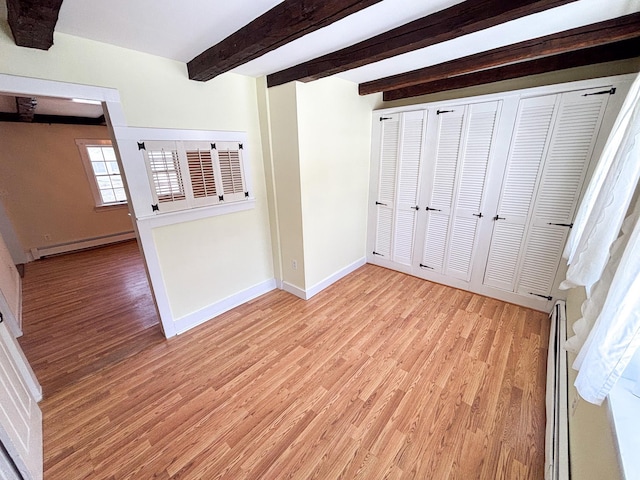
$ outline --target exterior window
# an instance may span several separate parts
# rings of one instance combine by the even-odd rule
[[[113,205],[127,204],[127,199],[122,178],[117,161],[115,153],[110,140],[76,140],[83,162],[95,201],[97,207]]]

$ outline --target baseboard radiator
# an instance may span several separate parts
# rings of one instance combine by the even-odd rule
[[[570,480],[569,453],[568,406],[567,356],[564,346],[567,336],[567,325],[566,306],[564,301],[557,301],[550,315],[551,323],[547,367],[546,416],[545,465],[545,480]]]
[[[28,261],[36,260],[48,256],[56,255],[111,244],[136,238],[134,231],[128,231],[90,238],[64,243],[31,249],[27,254]]]

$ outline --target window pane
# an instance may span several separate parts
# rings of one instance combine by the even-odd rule
[[[111,178],[111,182],[113,187],[116,188],[123,188],[123,183],[122,179],[120,175],[112,175]]]
[[[87,151],[90,159],[92,161],[100,161],[104,160],[101,147],[87,147]]]
[[[102,152],[106,161],[116,161],[115,150],[111,147],[102,147]]]
[[[96,177],[96,178],[99,190],[107,189],[111,189],[111,187],[112,187],[110,178],[107,176],[100,176]]]
[[[117,162],[107,162],[107,168],[109,173],[114,174],[120,174]]]
[[[110,190],[101,190],[101,194],[103,201],[103,203],[112,203],[116,201],[116,196],[113,190],[109,189]]]
[[[100,175],[107,174],[107,168],[105,163],[103,162],[92,162],[92,166],[95,174]]]
[[[127,201],[127,199],[124,188],[118,188],[116,189],[115,190],[115,195],[118,202],[123,201],[121,202]]]

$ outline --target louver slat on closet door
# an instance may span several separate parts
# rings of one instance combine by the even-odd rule
[[[532,225],[525,241],[521,272],[516,288],[517,293],[526,294],[532,293],[550,295],[562,250],[569,231],[569,227],[548,224],[572,224],[579,196],[608,101],[609,95],[584,95],[584,91],[566,93],[562,95],[555,125],[536,198],[536,202],[533,211]]]
[[[487,171],[494,135],[494,130],[499,102],[490,102],[481,104],[469,105],[465,131],[463,135],[463,146],[458,163],[460,168],[459,183],[455,196],[453,215],[453,223],[451,231],[447,260],[446,274],[466,281],[470,281],[474,251],[476,244],[478,222],[481,218],[477,216],[482,210],[482,203]]]
[[[400,128],[400,114],[386,116],[382,121],[380,165],[376,218],[376,230],[374,250],[375,254],[387,259],[391,260],[391,251],[393,227],[393,216],[395,201],[395,194]]]
[[[428,211],[422,262],[423,267],[438,273],[444,273],[446,251],[449,240],[449,227],[456,177],[456,172],[461,141],[464,115],[464,107],[458,107],[438,115],[438,127],[436,151],[434,162],[434,171],[432,183],[431,195],[428,201],[428,207],[435,210]]]
[[[396,214],[394,234],[393,260],[398,263],[411,266],[414,243],[416,217],[417,211],[419,179],[423,144],[424,118],[425,111],[416,112],[406,112],[402,114],[402,130],[400,150],[398,184],[398,201],[396,207]]]
[[[521,100],[511,144],[498,209],[499,220],[495,220],[484,278],[485,285],[509,291],[514,291],[520,253],[521,253],[525,228],[533,200],[542,162],[546,153],[549,133],[552,126],[558,95],[552,95]]]

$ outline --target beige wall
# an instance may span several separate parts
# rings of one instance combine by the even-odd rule
[[[377,101],[377,96],[359,97],[357,85],[337,78],[328,78],[319,81],[298,85],[298,117],[304,245],[305,283],[307,290],[342,269],[365,258],[372,111]]]
[[[568,376],[569,432],[570,438],[569,442],[570,454],[571,476],[572,480],[615,480],[623,478],[619,467],[611,421],[608,412],[608,399],[600,406],[594,405],[583,400],[579,395],[574,385],[578,372],[571,367],[576,357],[575,353],[567,352],[568,366]],[[580,308],[586,297],[584,288],[573,288],[568,292],[567,305],[567,320],[568,336],[573,334],[572,325],[581,317]]]
[[[109,139],[107,128],[102,126],[59,125],[0,122],[0,189],[3,193],[2,201],[24,251],[112,234],[132,231],[132,223],[126,207],[95,210],[95,203],[75,140],[80,138],[95,139]]]
[[[379,100],[379,96],[359,97],[356,84],[335,78],[329,78],[306,84],[296,82],[268,89],[268,101],[262,102],[269,113],[262,123],[270,128],[271,151],[274,176],[282,260],[282,280],[302,290],[308,290],[354,263],[364,259],[365,254],[372,109]],[[298,269],[292,268],[295,260]]]
[[[302,201],[300,170],[300,161],[297,92],[299,83],[290,83],[268,89],[268,101],[271,130],[271,145],[275,190],[277,194],[277,207],[282,263],[282,280],[300,289],[305,289],[305,272],[303,238]],[[294,260],[297,264],[297,268],[292,267]]]
[[[177,318],[199,310],[202,305],[211,305],[228,297],[228,292],[238,293],[273,278],[269,222],[261,148],[255,79],[233,74],[222,75],[208,82],[196,82],[188,80],[186,64],[58,33],[54,37],[54,45],[48,52],[17,47],[9,36],[6,22],[0,24],[0,73],[10,74],[118,89],[128,126],[190,129],[243,131],[248,132],[251,170],[256,208],[245,212],[166,227],[153,234],[172,313]],[[228,240],[219,241],[230,233],[232,238],[243,237],[242,242],[232,244]],[[234,274],[225,275],[229,265],[233,265]],[[194,286],[193,278],[203,283]],[[177,254],[183,261],[174,260]]]

